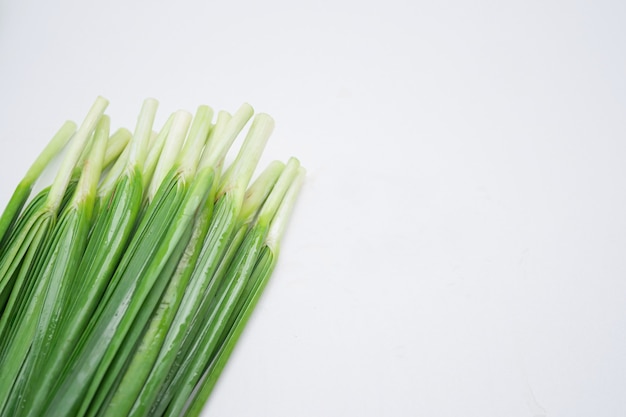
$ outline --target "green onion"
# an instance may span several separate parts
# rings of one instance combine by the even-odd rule
[[[59,130],[37,158],[18,185],[13,194],[5,210],[0,218],[0,249],[5,252],[4,242],[7,235],[16,221],[18,216],[31,193],[34,184],[50,161],[57,155],[66,144],[76,129],[75,122],[67,121]]]
[[[297,178],[290,187],[273,219],[248,285],[235,310],[237,312],[227,326],[229,330],[224,340],[220,342],[221,347],[202,376],[199,382],[187,400],[181,414],[187,417],[194,417],[200,415],[237,342],[245,327],[269,280],[278,260],[280,243],[305,175],[304,169],[300,168]]]
[[[14,283],[12,291],[0,321],[1,348],[0,361],[3,371],[0,375],[0,409],[4,408],[8,400],[16,377],[30,347],[33,329],[20,329],[18,334],[17,323],[28,313],[25,305],[36,306],[38,300],[33,300],[30,296],[33,291],[38,273],[46,267],[45,262],[41,259],[50,248],[39,248],[48,240],[48,235],[52,230],[74,167],[85,145],[108,103],[104,98],[98,98],[92,107],[83,123],[76,134],[69,150],[46,198],[41,207],[29,217],[20,231],[12,236],[0,262],[0,282],[4,283],[12,279]],[[22,264],[22,259],[29,262]],[[21,270],[16,274],[19,266]]]
[[[296,159],[272,163],[248,186],[273,128],[274,122],[267,114],[253,115],[252,106],[245,104],[233,114],[220,110],[213,123],[213,109],[200,105],[194,117],[182,110],[173,113],[158,132],[153,129],[158,103],[153,99],[144,100],[133,135],[122,127],[109,137],[110,119],[103,114],[108,102],[99,97],[76,132],[73,123],[66,123],[38,157],[16,189],[0,220],[0,417],[197,415],[208,397],[276,263],[278,244],[302,181],[303,171]],[[34,183],[52,159],[72,138],[53,183],[29,199]],[[253,120],[233,163],[223,172],[226,154],[249,120]]]
[[[144,167],[143,180],[143,188],[147,189],[152,179],[155,170],[163,149],[172,124],[174,120],[175,114],[172,114],[167,120],[161,131],[157,135],[154,141],[151,145]]]
[[[104,156],[103,165],[103,169],[105,169],[118,159],[120,155],[124,152],[132,138],[132,133],[125,128],[119,128],[116,132],[112,134],[108,141],[106,145],[106,151]]]
[[[9,341],[7,333],[24,296],[33,280],[31,270],[35,267],[36,261],[43,250],[43,245],[54,225],[59,210],[63,208],[67,200],[66,193],[74,166],[98,120],[108,103],[105,99],[99,98],[93,105],[81,127],[75,135],[69,154],[66,156],[52,187],[45,192],[39,193],[22,215],[2,251],[0,258],[0,310],[3,314],[0,318],[0,364],[2,364],[4,352]],[[2,379],[0,375],[0,398],[2,398]]]
[[[194,227],[189,242],[180,261],[180,255],[174,255],[162,273],[158,281],[162,285],[169,285],[163,297],[169,301],[159,309],[160,313],[158,319],[152,319],[143,337],[143,342],[136,350],[138,351],[130,364],[125,364],[122,359],[128,357],[135,349],[135,345],[144,329],[133,325],[133,333],[127,336],[124,342],[124,353],[117,355],[115,362],[107,373],[106,381],[101,384],[95,398],[90,405],[89,415],[95,415],[98,410],[103,407],[103,402],[109,402],[114,390],[121,384],[119,391],[127,398],[134,397],[141,386],[138,382],[142,380],[152,365],[150,352],[156,350],[161,340],[159,336],[168,325],[169,313],[176,308],[175,294],[177,286],[184,286],[189,274],[185,270],[185,265],[193,265],[197,256],[194,251],[195,243],[198,239],[202,238],[206,232],[202,228],[202,222]],[[193,148],[198,144],[204,143],[209,134],[213,110],[206,106],[200,106],[194,118],[183,153],[188,152],[195,152]],[[138,319],[142,322],[148,321],[152,311],[159,300],[163,290],[158,288],[152,290],[140,313],[148,316]],[[206,217],[210,219],[213,203],[212,199],[208,198],[200,213],[201,219]],[[120,410],[121,405],[117,405],[112,415],[126,415],[127,411]],[[122,380],[122,368],[128,368],[125,374],[130,375],[130,380]],[[201,154],[197,152],[191,165],[196,165]],[[119,404],[120,400],[114,399],[113,404]],[[128,409],[132,406],[132,401],[127,405]]]
[[[259,115],[255,119],[234,164],[248,169],[239,168],[241,175],[236,181],[232,181],[222,187],[225,191],[215,204],[213,218],[201,252],[186,289],[181,304],[155,364],[129,415],[143,415],[154,401],[162,384],[177,356],[177,351],[188,336],[189,326],[214,273],[228,245],[229,239],[236,227],[238,215],[245,193],[245,189],[273,127],[273,121],[268,116]],[[224,130],[224,135],[228,140],[224,143],[229,144],[248,118],[252,111],[250,107],[243,106],[230,120]],[[215,146],[209,146],[209,153],[204,155],[201,166],[221,164],[226,147],[217,142]]]
[[[115,287],[103,298],[104,305],[84,343],[82,343],[69,372],[57,389],[47,409],[49,415],[83,414],[87,409],[108,369],[156,281],[184,235],[196,210],[206,198],[212,177],[206,175],[197,177],[191,182],[194,171],[193,162],[204,144],[200,142],[193,145],[164,179],[153,200],[149,206],[113,279]],[[174,121],[170,134],[174,141],[182,142],[189,122],[189,118],[179,117]],[[145,324],[135,323],[139,328]]]
[[[71,300],[66,317],[60,325],[54,339],[56,344],[50,355],[49,365],[44,373],[38,379],[37,388],[32,390],[32,395],[25,398],[28,415],[39,416],[47,400],[52,386],[56,382],[72,351],[84,330],[115,270],[131,236],[141,205],[143,193],[141,173],[141,160],[131,160],[126,157],[124,171],[115,183],[104,209],[98,212],[91,237],[81,261],[77,268],[77,276],[83,279],[74,284],[75,297]],[[155,116],[157,104],[155,100],[146,100],[142,108],[134,137],[128,151],[141,148],[148,139],[148,135]],[[141,156],[138,152],[134,152],[137,159]]]
[[[12,398],[5,408],[4,415],[11,416],[16,415],[17,400],[21,399],[20,409],[24,409],[27,396],[40,376],[47,372],[46,365],[52,346],[52,341],[70,303],[74,300],[72,290],[77,287],[75,271],[84,252],[91,225],[91,219],[95,198],[97,183],[100,177],[110,123],[108,117],[103,116],[96,129],[94,143],[84,168],[73,199],[60,217],[51,240],[45,262],[46,266],[39,278],[34,292],[30,300],[31,305],[23,319],[19,324],[20,332],[19,339],[25,339],[25,329],[34,329],[29,353],[23,366],[18,379],[14,384]]]
[[[285,194],[291,185],[298,172],[299,162],[292,158],[288,163],[262,207],[256,220],[247,232],[243,241],[238,248],[235,256],[226,273],[222,278],[210,312],[205,316],[197,317],[197,323],[201,325],[200,337],[195,339],[191,349],[185,353],[185,358],[181,366],[166,388],[161,390],[158,400],[153,410],[159,415],[164,412],[168,415],[175,416],[180,413],[193,389],[218,347],[218,342],[226,330],[226,326],[233,315],[254,268],[268,233],[270,223],[276,213]],[[207,305],[212,299],[206,298]]]

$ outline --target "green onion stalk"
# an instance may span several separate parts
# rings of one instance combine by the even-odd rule
[[[56,221],[56,216],[67,203],[73,194],[71,178],[73,169],[97,121],[108,103],[105,99],[99,98],[94,104],[78,132],[74,136],[70,152],[65,157],[61,168],[55,179],[53,186],[39,193],[28,205],[17,223],[0,256],[0,312],[0,366],[3,361],[3,353],[9,340],[8,332],[18,310],[23,303],[24,294],[29,288],[27,284],[32,284],[34,274],[29,272],[33,269],[39,254],[45,250],[44,244]]]
[[[237,182],[231,180],[225,192],[219,191],[213,214],[208,233],[202,244],[200,254],[191,274],[180,304],[154,365],[131,410],[130,415],[146,415],[155,400],[161,385],[174,364],[179,349],[186,337],[186,333],[207,286],[223,255],[233,234],[247,185],[256,166],[273,127],[273,121],[267,115],[257,115],[254,120],[234,164],[239,166],[240,175]],[[224,136],[231,137],[233,129],[237,131],[241,130],[242,120],[248,120],[253,110],[248,106],[244,106],[227,121]],[[201,165],[208,166],[220,165],[223,158],[223,151],[217,152],[210,148]]]
[[[92,222],[92,216],[97,184],[100,178],[110,123],[108,116],[102,116],[94,133],[94,141],[89,155],[84,162],[84,167],[74,196],[59,218],[51,239],[47,244],[48,251],[44,262],[45,266],[38,280],[25,315],[18,325],[20,330],[19,338],[25,340],[31,333],[30,329],[34,330],[29,350],[19,375],[13,386],[13,392],[3,412],[4,416],[15,416],[20,415],[31,387],[28,382],[36,382],[41,374],[46,374],[49,354],[53,346],[52,341],[56,330],[63,321],[66,308],[75,298],[73,291],[76,286],[75,272],[84,253]]]
[[[12,288],[0,321],[0,383],[0,410],[4,409],[22,364],[30,347],[33,329],[21,329],[18,325],[30,307],[37,304],[37,300],[33,300],[31,296],[35,289],[38,279],[46,268],[45,259],[50,249],[48,244],[74,168],[97,123],[108,104],[107,100],[99,97],[94,104],[77,132],[59,171],[46,197],[41,202],[41,206],[28,215],[19,229],[13,232],[0,261],[0,292]]]
[[[135,350],[145,350],[142,346],[137,347],[137,342],[144,332],[155,337],[158,335],[158,327],[152,322],[147,330],[134,325],[125,339],[120,351],[116,356],[89,407],[87,415],[94,415],[103,407],[103,403],[110,401],[111,396],[121,381],[126,369],[131,367],[133,376],[133,383],[128,385],[128,389],[132,391],[138,385],[137,381],[141,380],[141,370],[135,365],[129,364],[126,359],[132,355],[136,355]],[[191,237],[183,239],[183,241],[190,240],[181,258],[178,254],[171,257],[145,302],[135,322],[146,322],[152,314],[153,306],[157,304],[163,291],[161,287],[167,283],[168,287],[167,293],[177,279],[180,268],[179,264],[186,262],[194,262],[193,255],[190,251],[193,242],[197,237],[197,227],[193,227]],[[190,129],[182,154],[189,152],[196,152],[192,149],[198,144],[203,144],[209,136],[209,132],[211,125],[212,110],[207,106],[199,106]],[[212,207],[212,203],[209,197],[203,207],[209,207],[209,217]],[[152,149],[160,153],[158,139]],[[173,306],[166,306],[165,310],[173,308]],[[157,338],[150,343],[157,343]]]
[[[305,174],[295,157],[285,163],[274,161],[248,186],[275,124],[269,115],[255,113],[247,103],[233,114],[221,111],[213,122],[213,109],[200,105],[194,117],[182,110],[173,113],[158,132],[153,128],[158,103],[151,98],[144,101],[133,134],[122,127],[109,137],[110,121],[104,112],[109,102],[99,97],[78,129],[69,121],[60,129],[20,182],[0,220],[0,416],[21,417],[199,415],[276,265],[280,240]],[[63,148],[67,148],[60,169],[51,186],[29,199],[35,181],[50,162]],[[222,172],[226,156],[238,135],[252,121],[234,162]]]
[[[97,197],[105,209],[97,212],[90,238],[81,261],[77,266],[76,280],[72,285],[74,296],[69,300],[63,319],[54,333],[49,336],[54,341],[45,367],[37,378],[32,380],[32,385],[23,398],[24,408],[23,415],[39,416],[49,400],[52,387],[61,379],[63,370],[70,361],[71,355],[95,310],[116,269],[132,235],[143,197],[142,161],[144,157],[142,149],[149,137],[158,104],[156,100],[148,99],[143,104],[132,141],[126,149],[127,157],[123,159],[124,168],[105,199]]]
[[[5,253],[5,242],[6,238],[10,233],[32,191],[34,184],[53,158],[63,149],[74,133],[76,129],[76,123],[67,120],[36,159],[16,188],[5,209],[0,219],[0,252]]]
[[[212,219],[213,204],[217,187],[212,187],[212,191],[208,200],[196,219],[192,237],[178,266],[151,320],[148,328],[123,377],[107,405],[101,409],[99,415],[125,415],[129,413],[143,385],[157,359],[165,338],[172,324],[199,256]],[[251,110],[248,106],[243,106],[235,115],[233,124],[229,130],[227,125],[232,118],[227,113],[221,112],[216,123],[211,132],[211,138],[205,150],[203,167],[217,173],[222,163],[227,149],[250,116]]]
[[[105,170],[118,161],[121,154],[126,153],[126,147],[132,135],[126,128],[121,128],[112,134],[107,143],[103,164],[103,170]],[[80,178],[85,160],[89,153],[84,153],[87,148],[91,149],[91,146],[86,146],[77,163],[73,170],[71,178],[66,188],[59,211],[62,212],[74,195],[78,182]],[[51,185],[40,191],[30,202],[18,220],[22,222],[29,218],[29,214],[41,207],[44,201],[46,200],[51,189]],[[88,145],[92,142],[87,142]]]
[[[304,169],[300,167],[298,175],[294,182],[290,187],[273,219],[263,246],[245,291],[235,309],[235,313],[227,325],[228,331],[225,338],[220,343],[220,347],[189,397],[185,402],[180,414],[186,417],[196,417],[200,415],[238,341],[274,270],[279,256],[280,243],[304,179],[305,173]]]
[[[168,119],[151,144],[144,167],[143,184],[144,190],[147,190],[151,181],[155,171],[171,127],[175,117],[175,112]]]
[[[198,161],[206,142],[213,112],[208,106],[201,106],[192,125],[187,139],[178,159],[166,179],[172,174],[173,181],[183,188],[190,187],[189,195],[192,209],[182,209],[189,214],[180,227],[184,233],[180,239],[175,241],[175,248],[165,257],[159,259],[161,269],[154,272],[152,276],[154,280],[150,289],[141,296],[143,302],[116,353],[109,357],[112,361],[108,367],[102,380],[92,387],[93,397],[88,392],[87,400],[83,401],[79,414],[83,415],[90,410],[96,410],[100,405],[117,380],[117,376],[122,370],[127,359],[131,354],[163,292],[179,261],[192,234],[192,219],[195,213],[208,197],[208,191],[213,179],[211,175],[199,175],[195,172]],[[96,381],[100,380],[97,373]]]
[[[44,413],[51,416],[84,415],[96,393],[112,362],[133,326],[141,328],[146,324],[135,321],[153,288],[159,285],[158,279],[173,257],[183,255],[178,253],[188,235],[196,211],[206,199],[211,181],[210,176],[194,176],[195,171],[194,164],[204,145],[204,141],[196,141],[165,176],[153,200],[147,208],[101,302],[103,307],[99,308],[72,358],[71,365],[55,388]],[[188,129],[190,118],[182,113],[173,122],[168,140],[182,142]]]
[[[202,300],[210,308],[200,307],[198,316],[192,326],[199,329],[190,349],[184,353],[184,358],[176,373],[162,389],[152,410],[155,415],[178,416],[210,361],[219,347],[219,342],[227,330],[227,326],[240,303],[268,235],[270,225],[285,195],[297,176],[300,165],[297,159],[293,158],[288,162],[251,226],[247,229],[243,242],[238,246],[233,260],[229,262],[224,276],[220,277],[217,291],[214,297],[209,297]]]

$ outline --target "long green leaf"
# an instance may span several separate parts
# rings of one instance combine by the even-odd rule
[[[137,355],[137,351],[141,348],[140,342],[143,337],[151,337],[152,327],[149,322],[151,316],[157,312],[157,308],[163,294],[183,255],[192,235],[193,229],[190,223],[185,229],[185,233],[179,241],[175,249],[169,257],[148,295],[123,342],[113,359],[103,379],[98,385],[94,397],[89,404],[86,412],[86,416],[95,416],[102,409],[103,405],[114,393],[121,382],[124,374],[132,364],[133,355]],[[126,414],[113,414],[117,416]]]
[[[255,119],[234,164],[238,167],[239,177],[229,185],[223,185],[224,195],[217,201],[212,224],[181,304],[155,364],[131,411],[131,415],[144,415],[155,400],[161,386],[172,371],[172,367],[176,362],[179,349],[184,348],[185,340],[189,340],[189,327],[207,290],[215,287],[210,284],[238,224],[238,218],[244,198],[245,190],[274,124],[269,117],[262,115]],[[209,145],[209,152],[216,152],[204,155],[200,164],[203,168],[207,164],[219,165],[229,145],[248,117],[249,108],[244,105],[228,123],[219,141]]]
[[[51,415],[63,415],[77,412],[82,401],[84,412],[89,404],[99,383],[133,322],[140,308],[163,268],[169,256],[184,233],[183,225],[190,222],[195,211],[206,195],[199,193],[196,185],[190,193],[176,181],[176,173],[172,172],[166,180],[148,210],[128,251],[128,259],[121,264],[116,273],[119,277],[113,279],[118,283],[105,301],[105,307],[96,319],[96,323],[92,328],[86,341],[80,346],[81,350],[64,380],[56,391],[46,411]],[[208,193],[208,187],[203,192]]]
[[[116,416],[128,414],[136,398],[156,359],[168,329],[172,321],[199,255],[212,218],[214,200],[214,196],[210,194],[196,220],[191,238],[182,258],[160,302],[160,306],[151,319],[142,341],[125,371],[125,375],[119,378],[119,387],[115,387],[116,393],[109,393],[104,405],[97,404],[97,408],[102,407],[101,414]],[[208,133],[210,124],[210,116],[209,109],[201,106],[197,113],[190,131],[190,137],[206,137]],[[91,414],[95,413],[95,407],[92,403]],[[211,189],[214,194],[216,187],[211,185]],[[198,164],[195,160],[191,164]]]
[[[48,280],[46,294],[38,328],[39,337],[35,339],[33,349],[36,354],[32,354],[28,357],[34,361],[22,394],[20,412],[26,414],[39,415],[41,403],[45,398],[50,386],[57,377],[64,363],[65,357],[74,345],[77,338],[75,327],[73,333],[67,331],[69,323],[77,327],[84,317],[73,318],[77,315],[71,308],[78,304],[88,309],[89,301],[80,289],[96,270],[81,267],[87,263],[92,266],[94,261],[101,261],[104,256],[111,257],[111,253],[103,252],[94,257],[93,246],[100,244],[104,238],[97,224],[88,241],[95,198],[95,190],[100,174],[97,164],[104,165],[104,147],[108,129],[108,118],[102,118],[100,130],[95,133],[101,137],[94,145],[92,151],[93,155],[87,163],[75,197],[76,202],[69,207],[69,213],[77,219],[73,229],[63,232],[69,234],[58,243],[74,251],[72,259],[64,264],[58,255],[53,261],[59,264],[55,273]],[[64,213],[64,217],[68,218],[68,213]],[[102,266],[102,262],[98,262],[98,266]]]
[[[31,388],[28,383],[36,378],[41,371],[38,367],[45,371],[48,355],[67,302],[71,297],[71,289],[75,287],[73,280],[75,272],[84,252],[91,225],[96,186],[101,173],[107,139],[109,134],[109,118],[103,115],[96,130],[94,144],[90,155],[85,163],[85,167],[72,202],[62,214],[50,245],[53,249],[53,256],[47,261],[49,266],[39,280],[37,294],[41,288],[41,305],[35,310],[35,314],[24,317],[27,322],[36,322],[35,332],[32,338],[30,350],[20,376],[14,385],[12,398],[5,409],[5,415],[15,416],[24,408],[27,395]],[[25,338],[25,334],[20,334],[20,338]],[[20,327],[25,325],[21,322]]]
[[[156,414],[163,412],[167,408],[167,415],[178,415],[183,408],[196,383],[218,348],[218,343],[225,333],[229,322],[232,322],[237,307],[241,305],[242,296],[249,285],[249,279],[268,233],[270,223],[279,210],[281,203],[297,176],[300,165],[298,161],[292,158],[286,166],[264,204],[255,223],[248,232],[244,241],[238,250],[234,261],[230,266],[207,317],[202,317],[201,336],[195,340],[193,346],[185,355],[185,359],[173,379],[169,382],[169,386],[159,394],[159,405],[156,409]],[[172,402],[168,405],[170,398]]]
[[[217,347],[218,340],[226,330],[226,326],[243,291],[255,265],[265,237],[265,231],[255,227],[248,232],[225,278],[224,290],[219,292],[213,308],[205,321],[204,332],[195,342],[180,368],[165,390],[160,391],[157,404],[151,410],[151,415],[161,415],[167,410],[166,415],[177,415],[182,409],[187,398],[191,393]]]
[[[271,223],[265,243],[251,277],[232,318],[227,325],[228,333],[219,343],[220,347],[189,397],[181,411],[181,415],[188,417],[196,417],[200,415],[215,385],[234,349],[236,344],[244,329],[268,282],[276,265],[278,259],[280,243],[304,179],[305,173],[304,169],[300,168],[297,176],[284,197]]]
[[[20,335],[16,336],[18,325],[23,317],[36,317],[41,295],[36,289],[42,287],[36,283],[42,271],[46,271],[50,266],[42,261],[42,256],[52,251],[51,247],[44,244],[53,228],[58,211],[63,204],[74,167],[108,103],[104,98],[98,98],[92,107],[75,135],[73,140],[47,196],[45,203],[27,222],[23,230],[11,239],[0,263],[0,268],[7,268],[0,272],[0,282],[4,283],[4,289],[13,288],[0,321],[0,332],[3,334],[1,360],[3,364],[3,371],[0,377],[0,410],[5,407],[14,383],[31,343],[34,327],[32,319],[24,328],[19,325]],[[15,303],[23,294],[28,303],[24,305]],[[27,295],[32,291],[36,292],[33,296]],[[21,268],[16,277],[17,267]],[[28,259],[28,264],[22,261]]]
[[[235,319],[233,324],[227,325],[228,333],[220,345],[219,349],[200,378],[183,407],[181,415],[190,417],[200,415],[232,353],[238,340],[242,333],[270,277],[275,266],[275,257],[266,245],[261,251],[259,258],[250,279],[253,286],[249,291],[242,296],[243,304],[239,309],[235,309]]]
[[[76,129],[75,122],[67,121],[59,130],[37,158],[18,185],[7,205],[0,219],[0,252],[4,252],[5,248],[4,243],[6,239],[5,236],[10,232],[30,194],[34,184],[50,161],[57,155],[66,144]]]

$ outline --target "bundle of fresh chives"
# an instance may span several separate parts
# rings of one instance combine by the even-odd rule
[[[227,111],[215,113],[209,106],[200,106],[194,117],[182,110],[171,115],[160,129],[154,126],[158,103],[152,99],[144,101],[134,134],[121,127],[109,138],[109,118],[104,113],[109,102],[99,97],[78,130],[71,121],[63,125],[20,182],[0,219],[0,416],[170,416],[199,415],[276,263],[278,244],[302,181],[303,171],[297,160],[271,163],[252,185],[248,186],[273,128],[273,120],[263,113],[253,117],[253,110],[247,103],[231,116]],[[70,142],[55,182],[28,201],[35,182],[52,159]],[[222,173],[226,154],[251,118],[252,123],[233,163]]]

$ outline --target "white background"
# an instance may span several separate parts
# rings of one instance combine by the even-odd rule
[[[0,0],[0,205],[4,205],[33,158],[65,119],[81,120],[97,94],[109,98],[113,127],[133,127],[142,99],[152,96],[160,100],[159,124],[171,111],[203,104],[233,111],[245,100],[276,118],[277,126],[262,163],[296,155],[308,169],[308,178],[283,244],[280,265],[205,411],[206,416],[252,416],[617,417],[626,416],[626,37],[626,3],[618,1],[386,1],[246,2],[18,1]]]

